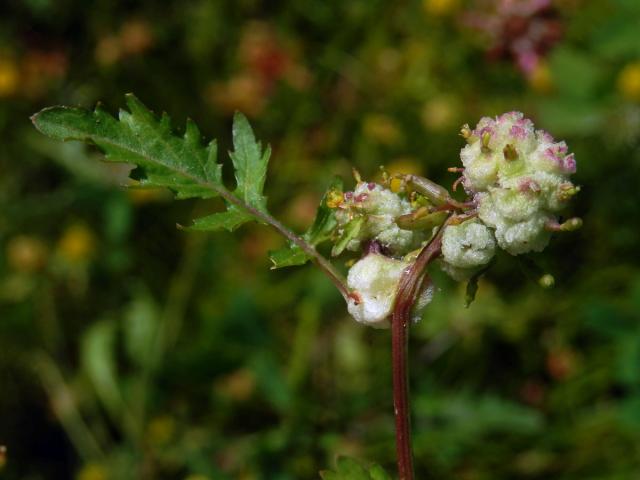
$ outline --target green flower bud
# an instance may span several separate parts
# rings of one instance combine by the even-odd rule
[[[470,220],[458,225],[450,225],[445,227],[442,239],[442,253],[445,262],[455,267],[466,269],[479,267],[487,264],[494,257],[496,243],[493,234],[490,229],[477,220]]]

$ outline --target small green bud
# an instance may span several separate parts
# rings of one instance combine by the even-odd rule
[[[555,279],[552,274],[547,273],[547,274],[542,275],[538,280],[539,285],[543,288],[547,289],[552,288],[555,284]]]
[[[560,201],[568,201],[580,191],[580,187],[574,185],[570,182],[565,182],[560,185],[557,192],[557,196]]]
[[[445,227],[444,233],[442,239],[442,253],[444,261],[455,267],[465,269],[473,268],[485,265],[492,259],[495,253],[496,243],[492,231],[482,223],[476,220],[470,220],[458,225],[449,225]]]
[[[574,218],[569,219],[562,224],[561,225],[561,231],[568,232],[576,231],[582,227],[583,223],[582,219],[578,217],[574,217]]]
[[[468,143],[472,143],[472,131],[469,126],[468,124],[464,124],[461,128],[460,132],[460,136],[465,139]]]

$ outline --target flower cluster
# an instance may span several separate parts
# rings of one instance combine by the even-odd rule
[[[352,251],[358,251],[364,243],[371,241],[379,243],[383,250],[395,255],[403,255],[419,247],[426,235],[422,232],[401,229],[396,222],[399,217],[413,212],[410,202],[391,190],[377,183],[359,181],[353,191],[344,193],[337,207],[336,214],[339,235],[344,235],[355,220],[358,224],[358,228],[352,232],[352,236],[346,245],[346,249]]]
[[[482,223],[476,220],[470,220],[458,225],[450,225],[445,227],[442,242],[442,250],[443,260],[441,264],[442,269],[453,278],[460,281],[467,279],[480,268],[489,263],[495,254],[496,244],[493,232]]]
[[[541,130],[534,130],[534,124],[519,112],[510,112],[495,119],[483,117],[474,130],[464,127],[462,132],[469,144],[461,150],[461,159],[464,166],[463,184],[478,206],[478,216],[484,224],[494,229],[497,242],[501,248],[514,255],[545,249],[553,229],[571,229],[575,224],[560,226],[556,215],[579,190],[568,178],[576,171],[575,155],[569,153],[565,142],[555,142],[551,135]]]
[[[352,192],[340,193],[338,198],[331,199],[331,205],[335,210],[338,254],[345,249],[353,251],[366,250],[365,255],[350,268],[347,283],[353,294],[348,303],[349,312],[359,322],[378,327],[386,326],[393,308],[401,275],[413,264],[411,252],[423,246],[434,235],[434,228],[444,224],[441,234],[440,263],[443,270],[456,280],[468,279],[488,265],[499,247],[513,255],[542,250],[547,246],[552,231],[569,231],[578,228],[582,221],[574,218],[560,224],[558,214],[579,190],[569,179],[576,170],[575,156],[569,152],[565,142],[556,142],[548,132],[534,129],[533,123],[519,112],[510,112],[495,118],[482,118],[474,129],[464,125],[461,133],[467,142],[460,155],[464,168],[453,169],[462,172],[460,180],[468,196],[465,202],[455,201],[444,188],[428,180],[413,176],[403,176],[403,193],[396,193],[382,185],[360,181]],[[424,289],[414,311],[414,319],[431,298],[432,289]],[[410,201],[407,194],[413,194],[423,199]]]

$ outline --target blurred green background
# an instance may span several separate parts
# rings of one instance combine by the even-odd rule
[[[335,173],[348,178],[352,164],[371,179],[383,163],[391,170],[420,173],[449,185],[456,178],[445,169],[459,164],[460,124],[519,109],[558,138],[565,138],[578,161],[577,183],[583,186],[571,213],[585,218],[583,230],[555,238],[547,251],[526,260],[502,256],[480,285],[477,301],[465,310],[463,288],[435,272],[440,292],[412,333],[410,356],[417,472],[420,479],[640,479],[640,223],[640,35],[640,3],[636,0],[559,0],[544,8],[544,1],[380,0],[321,1],[197,0],[190,1],[4,0],[0,6],[0,444],[8,448],[0,463],[0,477],[13,480],[242,479],[313,479],[340,454],[377,462],[393,472],[394,451],[389,332],[366,329],[348,318],[342,299],[323,276],[310,267],[270,272],[266,252],[283,244],[273,231],[253,225],[232,234],[188,234],[175,227],[212,208],[207,202],[173,201],[167,192],[126,190],[126,169],[100,163],[96,151],[80,145],[51,143],[32,128],[28,117],[45,106],[63,103],[90,107],[101,100],[112,113],[124,104],[123,93],[134,92],[154,111],[168,111],[178,126],[189,116],[226,151],[229,147],[231,114],[237,109],[248,114],[259,137],[274,147],[267,187],[271,211],[299,232],[311,222],[320,195]],[[536,282],[544,271],[556,277],[556,287],[545,290]]]

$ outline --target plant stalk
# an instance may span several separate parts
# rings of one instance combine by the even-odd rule
[[[289,241],[302,249],[311,259],[314,263],[332,282],[347,302],[350,297],[350,292],[343,277],[337,269],[309,243],[302,237],[296,234],[267,212],[258,209],[246,203],[224,187],[208,182],[202,180],[188,173],[180,172],[186,177],[198,184],[215,192],[228,202],[246,211],[263,222],[271,226]]]
[[[424,274],[426,267],[440,252],[444,225],[439,230],[427,246],[421,251],[416,260],[402,275],[399,284],[391,322],[392,336],[392,366],[394,407],[396,434],[397,466],[400,480],[414,480],[413,453],[412,449],[409,392],[408,363],[408,342],[411,313],[415,300],[425,283],[431,280]]]

